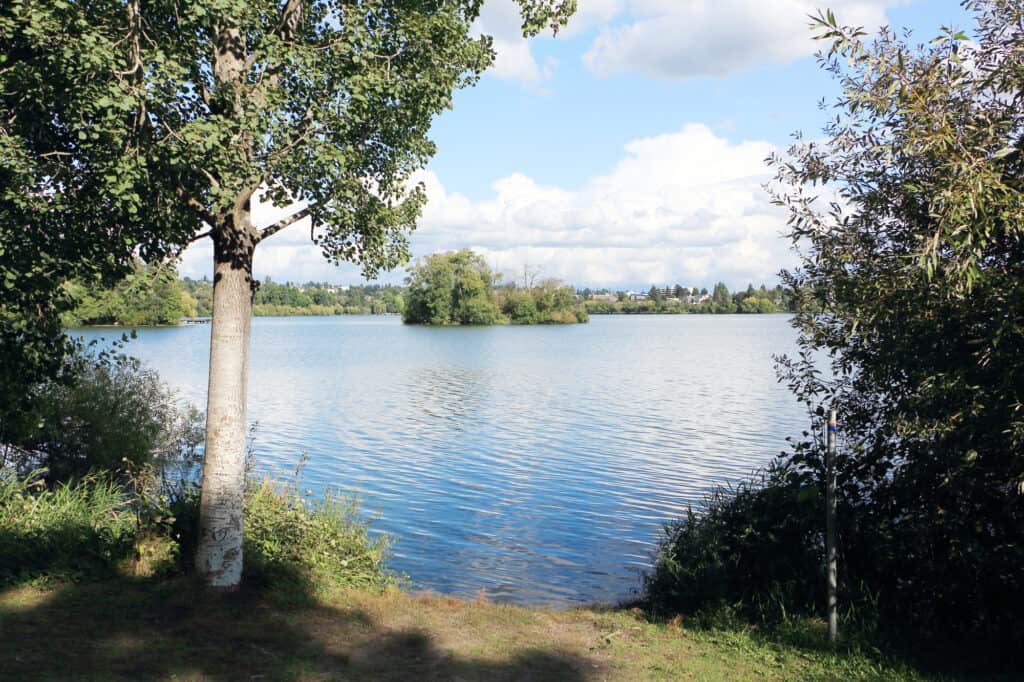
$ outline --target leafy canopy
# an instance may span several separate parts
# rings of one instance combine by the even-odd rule
[[[0,300],[1,378],[9,396],[21,377],[52,375],[66,349],[57,316],[72,305],[60,286],[69,279],[112,281],[128,272],[136,255],[149,262],[172,256],[192,239],[202,223],[222,229],[259,188],[267,188],[276,204],[298,202],[318,227],[314,237],[328,259],[359,262],[368,276],[406,260],[406,240],[425,198],[421,187],[410,186],[409,176],[435,152],[427,134],[434,116],[451,106],[453,90],[472,84],[493,59],[490,38],[470,34],[482,0],[48,0],[11,0],[0,7]],[[524,34],[562,25],[575,8],[575,0],[521,0]],[[258,232],[239,225],[253,244],[287,225],[287,221]]]
[[[831,47],[821,60],[844,87],[824,142],[798,142],[785,157],[775,158],[780,188],[775,200],[790,210],[791,236],[802,266],[783,275],[787,285],[805,299],[795,322],[800,334],[801,356],[782,362],[783,375],[807,406],[837,405],[845,444],[839,473],[845,517],[840,528],[849,595],[878,600],[894,621],[917,624],[925,636],[938,626],[987,637],[1020,637],[1009,604],[1024,597],[1014,576],[1024,558],[1024,457],[1024,216],[1024,8],[1017,2],[990,0],[966,3],[978,20],[973,40],[951,29],[927,45],[914,46],[888,30],[869,42],[859,29],[840,27],[829,13],[818,22]],[[821,474],[821,443],[801,442],[789,460],[813,485]],[[830,365],[830,378],[818,374],[822,358]],[[821,197],[832,193],[834,202],[822,206]]]

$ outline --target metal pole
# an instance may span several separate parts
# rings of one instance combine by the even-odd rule
[[[830,643],[835,643],[837,635],[837,566],[836,543],[836,477],[835,468],[836,446],[837,414],[835,409],[830,409],[827,428],[826,477],[826,546],[828,638]]]

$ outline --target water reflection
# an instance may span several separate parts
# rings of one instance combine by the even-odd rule
[[[662,523],[678,516],[716,480],[734,480],[766,462],[784,446],[783,438],[803,427],[802,411],[775,379],[770,355],[790,350],[794,335],[782,316],[673,316],[669,317],[597,317],[591,324],[560,328],[429,329],[403,326],[393,318],[260,319],[254,320],[250,388],[250,418],[260,423],[256,449],[261,466],[288,471],[301,451],[310,456],[304,478],[309,487],[337,486],[360,494],[367,508],[382,513],[376,526],[398,537],[393,567],[408,573],[419,587],[470,595],[483,588],[495,600],[558,604],[615,600],[628,596],[648,562]],[[144,330],[130,348],[192,400],[203,403],[209,329]]]

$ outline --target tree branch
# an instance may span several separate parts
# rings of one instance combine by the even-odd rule
[[[307,207],[261,230],[259,234],[259,242],[267,238],[296,222],[311,215],[311,207]]]
[[[189,197],[187,202],[189,206],[193,208],[201,220],[212,228],[216,227],[216,218],[206,208],[203,204],[193,197]],[[209,233],[195,237],[189,243],[196,240]]]

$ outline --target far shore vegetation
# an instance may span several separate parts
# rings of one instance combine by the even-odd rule
[[[422,324],[559,324],[585,322],[590,315],[625,314],[755,314],[795,312],[798,298],[780,284],[770,289],[763,284],[732,292],[721,281],[709,292],[707,288],[653,285],[647,290],[575,289],[553,278],[542,278],[525,267],[522,280],[504,282],[477,255],[467,250],[427,257],[412,269],[406,286],[373,284],[342,285],[323,282],[279,283],[266,276],[257,286],[253,307],[254,317],[401,314],[406,322]],[[112,285],[71,280],[63,288],[74,305],[60,316],[64,327],[101,326],[145,327],[176,325],[184,321],[209,318],[212,313],[212,282],[208,279],[179,278],[173,267],[150,266],[137,259],[129,274]],[[469,266],[477,274],[467,275]]]

